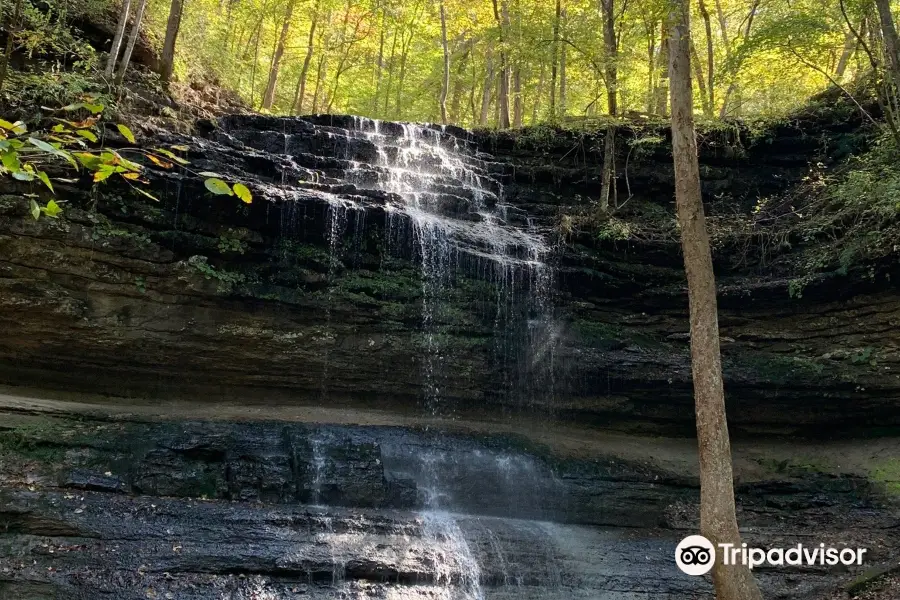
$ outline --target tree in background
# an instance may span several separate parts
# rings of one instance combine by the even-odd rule
[[[716,289],[710,247],[701,195],[697,149],[694,125],[694,107],[691,80],[691,44],[688,0],[671,0],[669,38],[672,142],[675,176],[677,215],[680,228],[689,299],[692,368],[701,481],[701,533],[717,547],[721,543],[741,544],[736,518],[730,443],[726,416],[717,315]],[[744,565],[727,565],[718,557],[712,570],[717,600],[763,600],[748,566]]]
[[[111,78],[115,70],[116,63],[121,50],[121,47],[130,14],[131,0],[124,0],[121,9],[114,37],[108,57],[105,69],[105,73],[106,77]]]
[[[172,0],[167,21],[165,35],[161,57],[160,72],[161,79],[165,84],[171,81],[174,69],[175,53],[178,34],[180,30],[182,17],[184,8],[184,0]]]
[[[116,84],[121,85],[130,62],[133,51],[141,31],[141,25],[147,4],[147,0],[140,0],[138,6],[126,48],[122,57],[116,76]]]

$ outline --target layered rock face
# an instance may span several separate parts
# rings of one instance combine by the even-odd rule
[[[152,187],[163,200],[158,206],[113,183],[88,194],[77,188],[64,190],[68,202],[63,220],[27,221],[27,201],[12,189],[0,201],[3,256],[0,359],[4,381],[124,395],[279,398],[306,403],[385,406],[403,410],[424,405],[437,413],[529,411],[606,426],[691,433],[692,420],[685,297],[677,242],[626,243],[581,236],[561,245],[555,229],[559,215],[588,200],[599,179],[598,141],[558,137],[543,145],[533,140],[471,134],[454,128],[424,127],[329,116],[288,119],[238,115],[201,128],[203,138],[189,139],[159,134],[156,143],[190,143],[192,167],[244,180],[256,191],[253,205],[206,194],[199,178],[154,172]],[[719,256],[723,341],[730,417],[735,431],[848,433],[874,425],[892,427],[898,423],[896,357],[892,331],[898,307],[890,287],[849,277],[791,299],[783,272],[734,265],[730,256]],[[744,206],[759,194],[772,194],[798,180],[821,149],[812,120],[774,129],[766,142],[701,146],[708,194],[732,194],[734,206]],[[671,204],[671,177],[662,142],[637,157],[623,156],[619,188],[665,208]],[[845,144],[852,123],[825,133]]]
[[[693,432],[684,291],[676,242],[624,245],[584,234],[561,242],[558,217],[587,202],[598,179],[588,146],[575,153],[564,136],[549,145],[446,128],[377,122],[350,117],[277,118],[241,115],[199,125],[201,138],[156,133],[147,145],[188,144],[191,168],[249,184],[254,202],[208,195],[199,176],[148,169],[157,205],[122,184],[56,186],[65,203],[62,219],[30,219],[25,187],[4,189],[0,204],[0,383],[137,398],[102,404],[69,403],[60,420],[39,414],[51,404],[0,394],[0,598],[276,598],[616,599],[701,598],[710,594],[709,581],[681,575],[671,561],[676,541],[698,527],[694,442],[612,436],[598,426],[649,432]],[[720,257],[729,413],[736,432],[814,433],[896,423],[891,327],[896,302],[890,288],[861,288],[856,278],[834,295],[812,287],[801,301],[787,296],[783,274],[735,267]],[[871,539],[871,565],[887,561],[896,545],[896,513],[866,476],[762,451],[738,477],[740,521],[750,542],[769,547],[810,539],[842,545]],[[709,193],[777,191],[801,176],[811,152],[794,127],[776,131],[770,148],[750,147],[744,156],[704,153],[705,172],[718,175]],[[834,569],[813,568],[798,575],[776,569],[759,573],[769,598],[820,598],[847,577]],[[655,151],[628,159],[628,185],[642,202],[667,207],[672,191],[661,140]]]

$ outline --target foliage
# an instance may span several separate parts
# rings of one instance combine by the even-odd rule
[[[286,16],[290,15],[284,56],[280,61],[273,112],[323,112],[359,114],[380,118],[438,121],[443,58],[438,4],[417,0],[313,0],[295,5],[291,0],[250,0],[223,4],[217,0],[199,0],[186,4],[176,56],[176,76],[183,80],[212,80],[236,90],[256,108],[260,108]],[[447,103],[451,122],[470,126],[497,124],[497,76],[501,51],[508,61],[512,103],[521,98],[524,123],[560,122],[569,117],[594,116],[606,112],[605,67],[614,63],[618,72],[619,112],[656,112],[649,99],[664,90],[662,28],[667,6],[660,0],[615,3],[621,13],[617,19],[618,54],[608,56],[601,41],[602,19],[596,0],[563,0],[563,13],[555,39],[556,3],[533,0],[498,0],[499,9],[509,14],[508,25],[498,22],[492,1],[445,0],[450,57],[450,86]],[[847,29],[835,4],[821,0],[766,0],[749,13],[750,2],[718,0],[711,20],[714,112],[733,116],[782,114],[829,84],[828,75],[834,76]],[[161,39],[168,14],[169,2],[154,3],[147,18],[153,36]],[[691,21],[701,64],[706,67],[706,34],[700,13],[695,11]],[[845,81],[858,77],[866,66],[853,59],[838,79]],[[565,54],[566,99],[561,96],[561,55]],[[481,121],[481,106],[486,87],[489,106],[487,123]],[[297,107],[301,80],[305,83],[305,96]],[[551,71],[557,69],[556,86],[551,93]],[[304,69],[311,32],[312,52]],[[550,94],[556,95],[554,110],[550,108]]]
[[[0,176],[7,176],[23,182],[39,181],[55,194],[53,180],[70,183],[78,181],[67,177],[50,177],[46,170],[63,168],[90,173],[92,182],[97,185],[116,175],[136,192],[152,200],[159,200],[144,187],[150,182],[145,177],[145,166],[126,157],[130,155],[137,160],[145,159],[161,169],[172,169],[175,162],[189,173],[205,177],[205,186],[212,193],[218,195],[235,195],[248,204],[252,202],[252,194],[246,186],[239,182],[229,185],[215,173],[195,173],[186,167],[190,162],[175,153],[190,150],[185,146],[158,147],[150,150],[139,147],[109,148],[100,143],[100,137],[105,135],[105,124],[101,120],[105,106],[89,96],[82,101],[67,105],[55,112],[66,117],[54,117],[52,126],[30,132],[23,121],[11,122],[0,118]],[[37,201],[38,195],[30,192],[31,214],[36,221],[42,214],[53,219],[61,213],[59,202],[51,200],[41,207]],[[133,145],[136,141],[134,134],[127,125],[119,123],[115,127],[122,138]]]

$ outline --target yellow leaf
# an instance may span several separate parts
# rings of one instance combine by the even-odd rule
[[[154,163],[164,169],[169,169],[173,167],[172,163],[160,159],[152,154],[147,154],[147,157]]]
[[[233,190],[234,194],[238,196],[243,202],[248,204],[252,203],[252,194],[248,188],[244,184],[240,183],[233,184]]]
[[[126,125],[122,124],[117,124],[117,128],[122,135],[131,143],[135,143],[135,138],[132,132]]]

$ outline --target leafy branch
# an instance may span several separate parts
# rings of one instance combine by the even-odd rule
[[[0,118],[0,176],[9,176],[20,181],[41,181],[55,196],[56,192],[46,169],[59,163],[67,163],[77,172],[84,170],[92,174],[92,182],[96,185],[117,175],[136,192],[155,201],[160,200],[144,188],[151,182],[145,177],[146,166],[125,157],[130,154],[142,157],[161,169],[172,169],[177,164],[190,174],[203,177],[206,190],[217,195],[236,196],[245,203],[252,203],[252,194],[245,184],[239,182],[229,185],[218,173],[194,171],[188,167],[189,161],[175,153],[190,151],[188,146],[174,145],[167,148],[157,147],[150,150],[139,147],[129,147],[114,149],[104,147],[100,140],[103,105],[88,101],[65,106],[56,112],[85,111],[91,115],[81,119],[54,118],[55,124],[50,128],[30,132],[23,121],[11,122]],[[55,219],[62,212],[59,204],[52,199],[42,208],[34,199],[36,195],[29,195],[31,199],[31,215],[38,220],[42,214]],[[116,124],[117,130],[129,143],[136,144],[135,136],[127,125]],[[57,181],[75,183],[75,179],[53,177]]]

